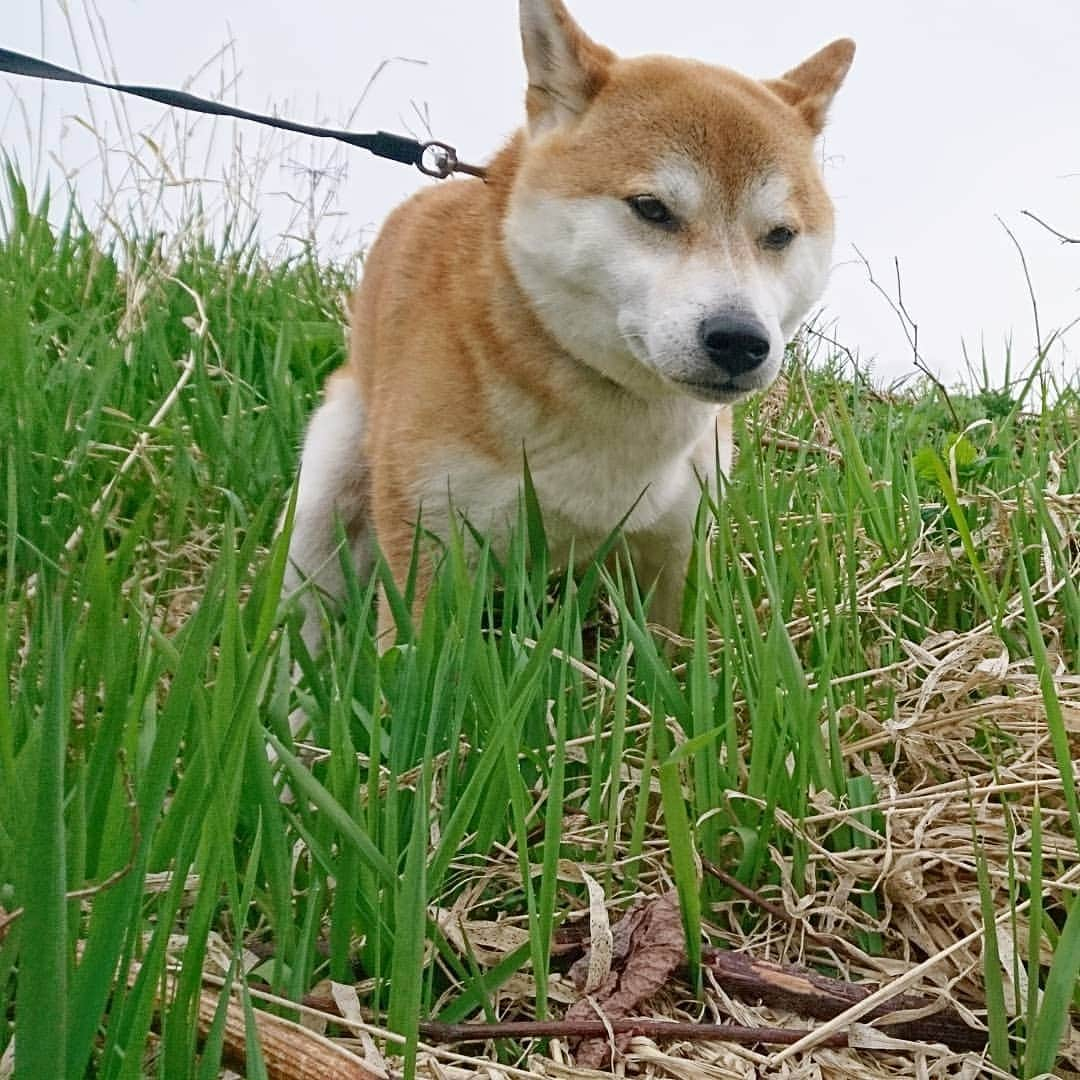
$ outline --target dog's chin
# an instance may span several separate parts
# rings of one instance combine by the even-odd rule
[[[775,372],[765,375],[770,366],[767,362],[755,371],[746,373],[738,378],[725,378],[721,372],[708,369],[706,365],[690,364],[677,374],[672,369],[673,365],[667,364],[650,355],[643,335],[635,333],[624,333],[624,341],[632,357],[669,388],[701,402],[728,405],[737,403],[768,387],[775,377]]]
[[[706,364],[671,365],[652,361],[649,365],[669,389],[698,401],[712,404],[731,405],[739,402],[769,387],[776,377],[777,369],[768,361],[755,369],[733,377],[716,368]]]
[[[702,380],[676,379],[675,384],[683,392],[697,400],[717,404],[734,404],[745,399],[756,391],[758,387],[741,387],[729,380]]]

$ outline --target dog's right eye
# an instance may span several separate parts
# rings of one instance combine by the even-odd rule
[[[663,201],[650,194],[643,194],[631,197],[627,201],[638,217],[652,224],[663,225],[670,225],[675,223],[675,218],[671,211]]]
[[[787,226],[776,226],[761,238],[760,243],[766,249],[774,251],[784,251],[789,247],[797,235],[797,230]]]

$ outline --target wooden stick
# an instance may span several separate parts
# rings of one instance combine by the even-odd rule
[[[760,960],[741,953],[711,949],[706,951],[702,961],[726,992],[743,999],[749,999],[818,1019],[829,1020],[871,995],[877,988],[836,980],[801,967]],[[919,1018],[875,1025],[891,1036],[912,1041],[937,1042],[959,1051],[984,1049],[987,1039],[986,1032],[971,1028],[955,1010],[944,1008],[935,999],[917,995],[899,995],[867,1012],[860,1020],[865,1022],[886,1017],[895,1012],[936,1010],[931,1014]]]
[[[385,1080],[385,1073],[372,1068],[345,1047],[305,1027],[260,1009],[253,1011],[259,1047],[269,1080],[326,1080],[329,1076],[339,1080]],[[230,997],[227,1005],[223,1041],[223,1059],[228,1066],[243,1073],[247,1067],[247,1036],[245,1011],[240,1001]],[[197,1023],[198,1038],[201,1044],[208,1035],[220,1004],[221,994],[211,990],[201,990],[198,1002]],[[167,1001],[175,992],[175,977],[166,974],[164,996]],[[141,965],[133,963],[128,978],[129,985],[133,983]],[[169,1006],[159,998],[154,1007],[160,1012]]]
[[[328,1076],[339,1080],[383,1080],[383,1074],[371,1068],[343,1046],[311,1030],[257,1008],[254,1015],[260,1050],[269,1080],[325,1080]],[[246,1027],[243,1007],[234,999],[227,1006],[224,1039],[224,1056],[226,1063],[239,1070],[247,1070]],[[200,993],[198,1012],[199,1040],[205,1039],[219,1004],[218,995],[205,990]]]
[[[688,1022],[676,1022],[639,1018],[624,1018],[607,1021],[527,1021],[449,1024],[421,1021],[420,1034],[425,1040],[451,1043],[485,1041],[490,1039],[559,1037],[576,1038],[604,1038],[610,1034],[725,1042],[741,1045],[790,1045],[806,1034],[805,1030],[768,1027],[747,1027],[736,1025]],[[832,1037],[826,1045],[839,1048],[848,1046],[848,1037],[841,1033]]]

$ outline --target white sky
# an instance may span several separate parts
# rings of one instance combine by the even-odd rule
[[[877,278],[895,293],[894,257],[900,259],[904,303],[919,325],[920,352],[947,381],[963,377],[962,343],[976,363],[982,350],[998,372],[1011,336],[1015,366],[1032,358],[1034,335],[1031,305],[1017,252],[994,215],[1000,215],[1022,243],[1037,293],[1043,338],[1080,316],[1080,246],[1065,247],[1019,212],[1029,208],[1069,235],[1080,235],[1080,5],[1074,0],[948,0],[882,4],[859,0],[751,0],[741,8],[708,0],[570,0],[570,7],[591,36],[622,53],[669,52],[723,64],[763,77],[778,74],[836,36],[854,36],[859,46],[853,70],[835,103],[825,141],[826,177],[839,211],[834,273],[825,301],[836,335],[884,380],[911,372],[911,351],[895,315],[870,284],[853,246],[865,253]],[[426,107],[433,135],[455,144],[466,161],[485,158],[521,120],[524,80],[513,0],[310,0],[288,4],[254,0],[100,0],[92,13],[73,0],[68,23],[57,0],[3,0],[0,45],[101,74],[92,36],[103,27],[121,80],[179,87],[229,40],[239,80],[228,99],[257,111],[273,107],[293,119],[349,125],[355,130],[419,130],[413,103]],[[47,83],[42,112],[39,83],[0,76],[0,141],[23,161],[80,170],[74,180],[83,209],[90,213],[101,192],[96,150],[83,122],[94,122],[111,147],[123,144],[110,95]],[[258,129],[244,126],[242,144],[250,158],[260,146],[277,156],[262,179],[259,203],[267,231],[284,230],[293,203],[310,185],[296,164],[336,164],[348,169],[336,191],[335,232],[366,236],[396,202],[427,181],[404,166],[379,161],[362,152],[294,139],[266,142]],[[232,125],[203,123],[185,173],[208,179],[202,190],[208,202],[219,189]],[[127,111],[136,127],[158,125],[154,138],[167,146],[170,132],[159,108],[128,99]],[[1055,364],[1076,371],[1079,327],[1055,354]],[[425,64],[391,63],[352,115],[364,86],[381,61],[399,55]],[[217,62],[189,88],[211,94],[219,84],[222,64]],[[143,143],[143,169],[157,168]],[[112,154],[111,168],[124,167],[123,154]]]

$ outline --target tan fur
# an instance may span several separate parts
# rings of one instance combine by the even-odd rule
[[[838,41],[778,80],[764,84],[721,67],[657,56],[622,60],[584,35],[557,0],[522,0],[522,18],[530,80],[526,98],[529,129],[518,133],[487,166],[487,178],[449,181],[410,198],[389,217],[365,261],[363,279],[353,301],[350,357],[327,386],[325,409],[362,401],[361,442],[343,434],[342,450],[356,479],[333,488],[334,504],[356,546],[371,530],[399,583],[408,571],[421,491],[437,490],[442,469],[451,483],[459,460],[467,462],[470,475],[520,479],[523,448],[556,471],[559,445],[580,456],[580,483],[605,484],[605,478],[589,476],[589,445],[564,434],[595,426],[599,409],[613,433],[641,456],[632,442],[652,426],[663,433],[690,421],[707,425],[674,454],[709,475],[717,438],[729,455],[731,414],[725,405],[701,405],[658,386],[656,395],[618,385],[558,341],[559,329],[524,288],[507,257],[507,218],[516,199],[623,200],[650,191],[658,161],[686,158],[705,179],[701,212],[665,248],[700,260],[723,230],[725,258],[767,260],[739,218],[749,184],[773,172],[785,178],[790,224],[809,235],[829,236],[833,213],[814,159],[814,138],[824,122],[825,109],[851,61],[852,43]],[[649,576],[667,571],[669,582],[661,618],[676,620],[692,521],[675,522],[662,508],[641,525],[639,538],[660,537],[640,559]],[[297,527],[306,531],[293,552],[323,551],[311,538],[324,524],[301,518],[307,471],[319,467],[305,452]],[[483,496],[473,492],[464,510],[484,525]],[[602,522],[581,525],[585,541],[602,534]],[[312,565],[296,565],[293,584],[314,571]],[[425,504],[423,522],[446,523]],[[560,492],[541,492],[559,513]],[[653,482],[646,466],[636,465],[644,487]],[[563,531],[573,532],[576,519],[571,508]],[[380,627],[390,626],[385,604]]]

